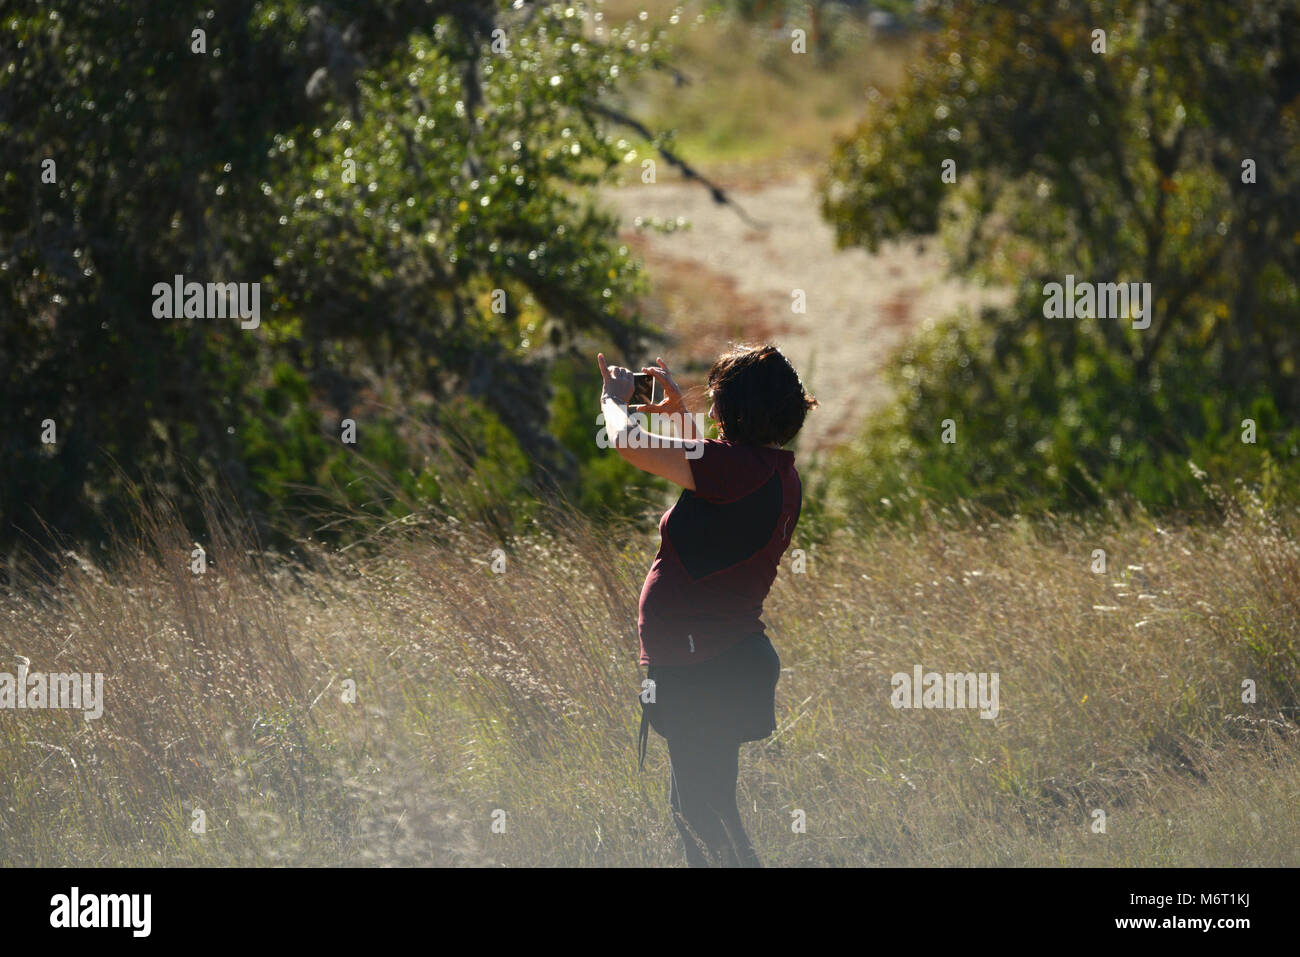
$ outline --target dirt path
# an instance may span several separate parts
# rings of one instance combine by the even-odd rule
[[[710,350],[715,354],[731,338],[771,338],[787,353],[822,406],[811,416],[799,443],[802,450],[824,449],[851,437],[865,414],[888,395],[881,374],[883,363],[912,329],[928,318],[939,319],[962,304],[993,300],[993,295],[945,276],[945,260],[933,241],[920,251],[915,243],[889,245],[874,255],[860,249],[835,250],[830,227],[821,219],[811,176],[803,175],[787,181],[729,192],[751,217],[769,228],[757,231],[730,208],[714,203],[706,189],[680,181],[628,186],[603,194],[624,219],[628,239],[640,249],[657,290],[668,289],[667,312],[659,321],[682,340],[664,360],[696,371]],[[635,217],[688,220],[692,227],[665,235],[633,228]],[[806,294],[806,314],[792,311],[795,289]]]

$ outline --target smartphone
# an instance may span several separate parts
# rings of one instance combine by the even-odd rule
[[[634,373],[634,387],[632,395],[629,400],[628,405],[632,406],[636,405],[653,404],[657,381],[654,376],[647,373]]]

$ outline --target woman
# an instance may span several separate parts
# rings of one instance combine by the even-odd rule
[[[629,418],[627,403],[633,391],[633,372],[598,361],[604,386],[601,398],[606,434],[628,462],[683,487],[680,498],[659,522],[661,544],[642,589],[639,606],[640,663],[648,667],[640,746],[643,762],[649,723],[666,740],[670,758],[670,805],[690,866],[760,866],[735,805],[740,743],[766,738],[776,729],[774,695],[781,662],[765,633],[761,608],[795,528],[801,510],[801,485],[792,453],[781,448],[795,437],[816,400],[806,393],[794,368],[774,346],[740,347],[718,358],[708,374],[709,417],[718,423],[719,440],[700,437],[664,360],[643,369],[662,385],[665,399],[653,405],[634,406],[631,411],[672,415],[682,422],[682,438],[647,433]]]

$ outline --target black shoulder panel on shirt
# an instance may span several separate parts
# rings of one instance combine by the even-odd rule
[[[779,472],[774,471],[771,477],[752,493],[736,501],[723,504],[708,502],[685,489],[670,514],[665,531],[688,574],[697,579],[740,563],[759,553],[770,542],[783,506],[782,480]]]

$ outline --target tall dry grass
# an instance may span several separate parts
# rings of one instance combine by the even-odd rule
[[[0,672],[25,655],[34,671],[103,671],[107,703],[98,722],[69,711],[0,711],[0,861],[8,865],[277,864],[666,865],[680,862],[666,801],[666,748],[653,736],[646,774],[636,773],[636,598],[656,543],[646,530],[604,531],[571,514],[556,514],[514,542],[495,541],[484,529],[417,516],[375,532],[366,550],[329,551],[305,541],[293,555],[269,554],[240,532],[245,523],[210,500],[207,574],[189,571],[192,537],[165,503],[148,505],[105,568],[69,552],[51,579],[19,578],[0,596]],[[1105,523],[992,521],[963,515],[806,543],[807,572],[793,574],[789,555],[768,603],[767,623],[785,666],[778,692],[779,731],[743,751],[740,805],[762,856],[771,865],[1235,865],[1300,863],[1300,757],[1297,734],[1300,561],[1295,519],[1235,508],[1222,523],[1164,528],[1143,517]],[[999,673],[1001,714],[990,722],[973,711],[894,710],[889,676],[918,664],[927,670]],[[1258,702],[1242,703],[1243,679],[1257,683]],[[1106,550],[1107,572],[1090,570],[1095,548]],[[794,810],[806,812],[807,833],[791,830]],[[346,679],[356,681],[357,703],[341,700]],[[206,834],[191,831],[196,809],[206,814]],[[1106,812],[1106,833],[1093,832],[1094,810]],[[504,573],[492,569],[495,548],[505,551]],[[505,833],[492,831],[495,810],[504,811]]]

